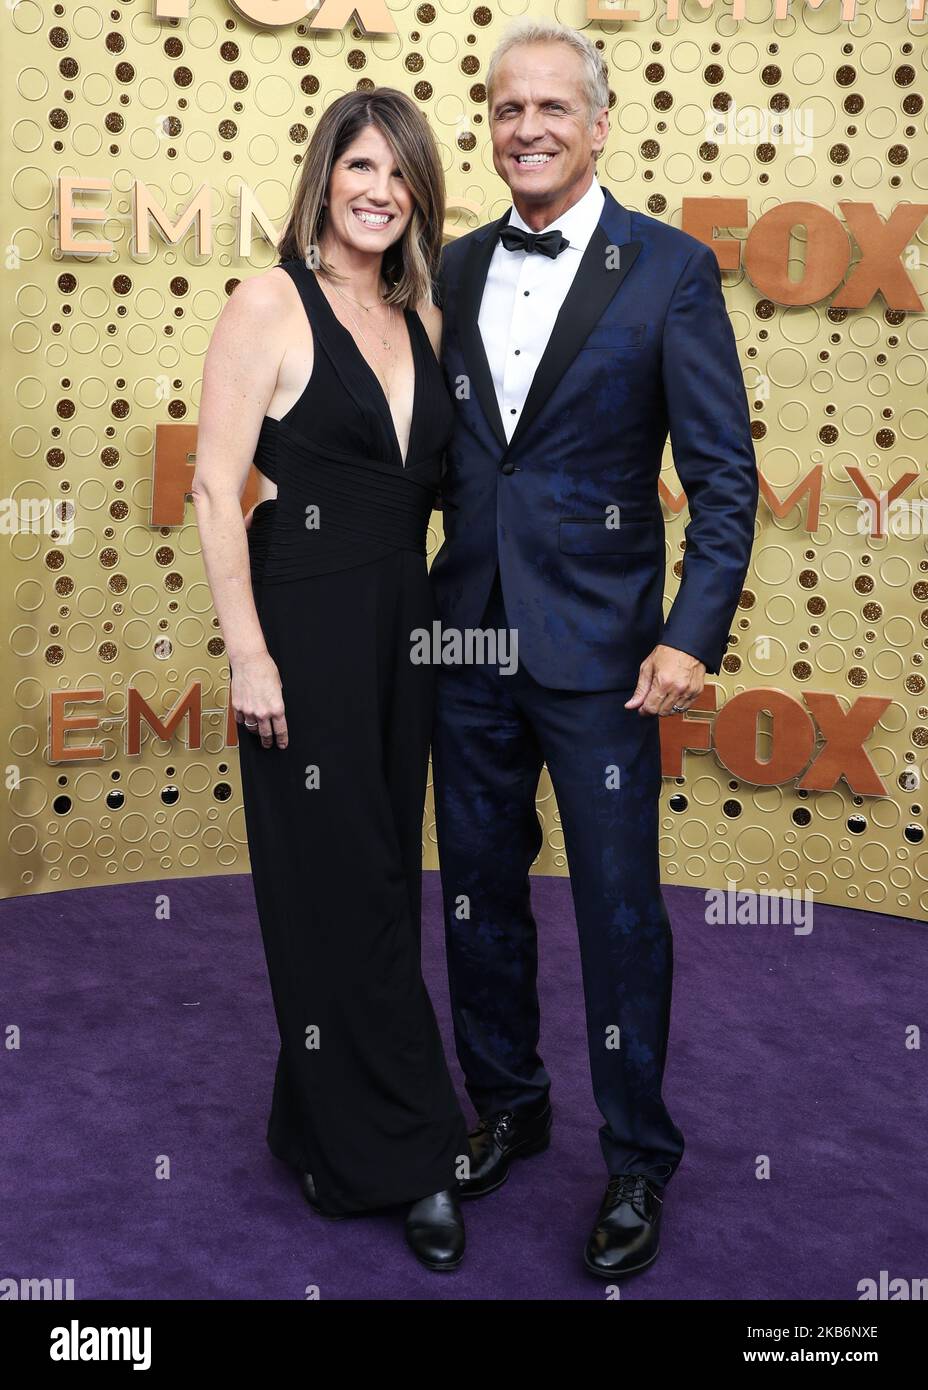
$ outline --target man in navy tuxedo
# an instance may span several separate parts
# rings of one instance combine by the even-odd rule
[[[658,718],[686,710],[721,663],[751,554],[758,486],[742,373],[713,250],[679,229],[623,207],[595,178],[595,162],[608,137],[608,82],[604,61],[585,35],[546,21],[522,20],[506,34],[487,68],[488,106],[495,168],[511,189],[513,204],[501,217],[445,246],[439,288],[444,314],[442,361],[457,413],[442,489],[445,540],[430,570],[442,629],[511,629],[517,636],[518,670],[487,663],[440,667],[432,762],[455,1039],[467,1089],[479,1115],[461,1195],[480,1196],[506,1180],[512,1161],[547,1147],[551,1124],[550,1079],[538,1052],[537,942],[529,898],[529,869],[542,843],[534,799],[543,762],[548,766],[561,818],[580,942],[590,1064],[608,1180],[584,1253],[588,1270],[611,1279],[644,1268],[657,1257],[663,1193],[682,1156],[684,1141],[661,1096],[671,1001],[672,939],[659,876],[658,825],[661,772]],[[664,621],[665,538],[657,486],[667,431],[690,510],[680,591]]]

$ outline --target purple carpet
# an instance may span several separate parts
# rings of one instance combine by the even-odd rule
[[[289,1171],[268,1153],[264,1136],[278,1040],[249,876],[238,875],[62,892],[7,901],[0,941],[0,1102],[2,1106],[0,1278],[73,1279],[75,1298],[303,1299],[313,1287],[322,1299],[605,1299],[609,1286],[584,1271],[581,1251],[605,1182],[589,1079],[577,943],[567,879],[534,878],[533,897],[539,926],[543,1056],[553,1080],[554,1134],[549,1151],[516,1165],[503,1189],[465,1205],[469,1252],[459,1272],[435,1275],[421,1268],[403,1242],[402,1211],[330,1223],[307,1208]],[[701,890],[666,888],[675,937],[674,1009],[664,1096],[688,1146],[667,1194],[660,1259],[621,1287],[622,1299],[857,1299],[859,1280],[925,1277],[928,1175],[922,1163],[928,1108],[923,1051],[906,1046],[907,1030],[928,1025],[928,929],[914,921],[817,906],[812,934],[796,936],[788,926],[706,926]],[[425,970],[462,1098],[447,1012],[437,873],[425,875]],[[170,919],[157,916],[160,893],[170,894]]]

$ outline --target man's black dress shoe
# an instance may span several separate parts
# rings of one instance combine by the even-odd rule
[[[656,1259],[659,1252],[659,1236],[662,1205],[661,1189],[642,1174],[610,1176],[596,1221],[585,1249],[584,1263],[590,1272],[609,1279],[619,1278],[644,1269]]]
[[[549,1147],[552,1118],[552,1109],[549,1103],[535,1115],[520,1111],[504,1110],[493,1112],[481,1118],[477,1127],[469,1136],[470,1159],[470,1176],[458,1180],[458,1192],[461,1197],[468,1198],[484,1195],[498,1188],[508,1177],[512,1159],[537,1153]]]
[[[456,1269],[463,1259],[465,1244],[465,1228],[456,1193],[447,1188],[413,1203],[406,1217],[405,1232],[407,1241],[419,1261],[431,1270],[442,1271]]]

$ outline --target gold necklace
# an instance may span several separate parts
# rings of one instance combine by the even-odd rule
[[[363,304],[352,296],[347,295],[333,280],[333,286],[343,297],[351,299],[352,302],[369,312],[375,307],[374,305],[368,306]],[[382,298],[377,302],[380,304],[384,303]]]
[[[363,309],[369,314],[374,306],[367,306],[358,301],[341,290],[339,286],[333,282],[333,287],[342,298],[356,304]],[[377,332],[385,349],[392,352],[392,344],[375,327],[374,331]],[[393,320],[392,315],[392,306],[390,306],[391,312],[391,324]]]
[[[385,338],[381,335],[379,335],[384,346],[390,354],[390,371],[387,380],[386,387],[381,383],[384,394],[388,402],[391,400],[391,392],[392,382],[395,370],[395,359],[393,356],[392,344]],[[362,340],[368,349],[369,354],[373,357],[376,356],[370,350],[370,345],[361,325],[356,316],[352,313],[351,315],[361,336]],[[342,294],[342,298],[350,298],[350,296],[346,296]],[[339,294],[343,293],[334,286]],[[391,314],[391,322],[392,320],[392,312]],[[380,380],[378,375],[378,381]]]

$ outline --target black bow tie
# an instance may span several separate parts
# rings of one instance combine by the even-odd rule
[[[523,250],[528,253],[539,252],[553,259],[571,244],[556,227],[541,233],[534,234],[516,226],[504,225],[499,230],[499,241],[510,251]]]

